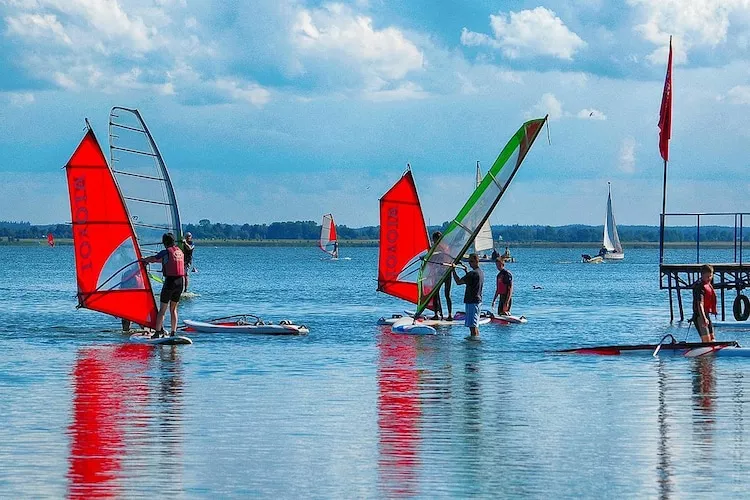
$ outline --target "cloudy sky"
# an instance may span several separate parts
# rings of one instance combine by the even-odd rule
[[[377,223],[377,200],[411,162],[428,221],[436,224],[454,216],[472,189],[475,160],[488,167],[524,119],[551,114],[550,127],[541,136],[492,219],[494,223],[603,223],[607,180],[612,182],[616,215],[620,224],[657,224],[660,207],[662,166],[657,147],[657,123],[670,33],[674,36],[674,116],[668,211],[747,210],[750,125],[750,0],[599,0],[497,1],[365,0],[322,2],[296,0],[210,1],[168,0],[0,0],[0,219],[44,223],[70,220],[63,166],[81,138],[86,116],[105,144],[109,109],[116,105],[140,108],[170,168],[184,221],[260,222],[318,219],[323,212],[334,212],[338,223],[354,226]]]

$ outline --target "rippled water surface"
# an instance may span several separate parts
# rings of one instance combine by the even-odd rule
[[[466,329],[458,327],[431,338],[396,336],[375,324],[378,317],[400,311],[407,305],[375,292],[377,249],[340,249],[350,260],[324,261],[314,248],[219,248],[198,246],[193,287],[201,296],[180,305],[181,318],[204,319],[248,311],[276,321],[287,318],[309,325],[311,332],[307,337],[284,338],[194,334],[192,346],[156,347],[127,344],[114,318],[76,308],[72,247],[0,247],[0,497],[39,497],[306,497],[310,498],[504,496],[618,498],[639,496],[664,498],[745,496],[750,468],[750,430],[743,421],[750,393],[750,361],[740,358],[692,359],[676,358],[559,356],[544,351],[589,344],[656,342],[666,332],[682,338],[689,333],[684,325],[669,326],[667,293],[659,291],[656,250],[629,250],[625,262],[581,265],[577,249],[516,249],[518,262],[509,266],[517,281],[513,312],[529,317],[528,325],[482,327],[482,343],[465,342]],[[750,344],[750,330],[720,330],[719,336]],[[494,270],[488,266],[485,299],[490,302]],[[460,309],[461,287],[454,287],[454,299]],[[706,260],[727,260],[718,252]]]

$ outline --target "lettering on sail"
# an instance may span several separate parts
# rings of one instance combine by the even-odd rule
[[[88,231],[88,223],[89,215],[87,203],[86,182],[86,177],[84,175],[73,178],[74,191],[73,196],[73,222],[75,233],[75,248],[79,271],[84,272],[89,271],[92,267],[91,257],[92,249]]]
[[[386,241],[385,278],[389,281],[396,280],[401,270],[397,267],[398,263],[397,250],[399,236],[398,231],[399,222],[398,218],[399,214],[398,207],[392,207],[388,209],[386,224]]]

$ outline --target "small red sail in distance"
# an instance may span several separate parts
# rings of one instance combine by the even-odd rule
[[[334,256],[334,249],[336,248],[337,238],[336,228],[332,214],[324,214],[321,223],[321,234],[319,244],[319,248],[330,255]]]
[[[145,266],[140,260],[141,256],[123,199],[93,131],[90,128],[65,167],[68,183],[72,222],[79,306],[133,321],[147,327],[154,328],[157,312],[155,301]]]
[[[55,245],[54,237],[52,233],[48,233],[47,238],[48,244],[50,247],[54,247]]]
[[[411,170],[408,171],[392,186],[380,200],[380,230],[378,284],[378,291],[403,299],[416,304],[420,298],[416,282],[417,271],[420,264],[419,258],[429,249],[429,240],[418,195]],[[411,273],[406,267],[410,264],[416,268]],[[406,281],[408,273],[415,281]]]

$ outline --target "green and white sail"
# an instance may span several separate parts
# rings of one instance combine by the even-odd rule
[[[110,166],[126,205],[129,217],[134,228],[138,244],[144,256],[154,255],[163,248],[161,239],[164,233],[171,232],[178,243],[182,241],[182,231],[179,211],[173,186],[165,163],[150,132],[138,110],[114,106],[110,112],[109,127]],[[153,271],[160,272],[160,264],[156,263]]]
[[[505,146],[492,166],[453,221],[451,221],[441,238],[434,244],[422,262],[418,277],[419,301],[416,313],[417,316],[428,307],[434,295],[445,280],[450,278],[454,266],[459,263],[462,257],[472,244],[505,192],[546,121],[547,117],[528,121],[522,125]]]

